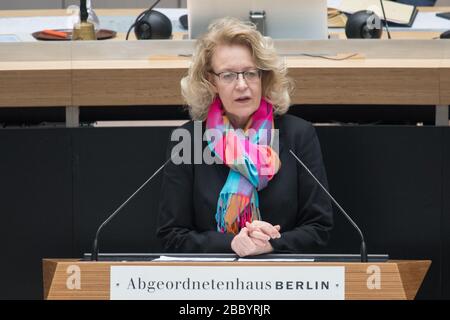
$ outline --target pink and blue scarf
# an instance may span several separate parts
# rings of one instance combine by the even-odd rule
[[[274,134],[273,107],[263,97],[259,107],[252,116],[244,129],[234,129],[223,109],[221,100],[217,97],[210,106],[206,122],[206,135],[209,147],[217,158],[230,169],[227,179],[219,195],[216,214],[217,228],[219,232],[236,234],[249,222],[261,219],[259,207],[258,191],[263,190],[278,171],[281,165],[278,155],[272,148]],[[220,131],[221,139],[215,139],[208,133],[208,129],[214,129]]]

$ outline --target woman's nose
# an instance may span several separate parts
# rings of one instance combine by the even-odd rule
[[[244,74],[238,74],[238,76],[236,82],[236,88],[243,89],[247,88],[248,86],[248,85],[243,75]]]

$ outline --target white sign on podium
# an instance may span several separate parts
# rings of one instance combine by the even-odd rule
[[[111,266],[110,279],[110,300],[261,300],[310,300],[314,299],[325,300],[343,300],[345,296],[345,268],[341,266],[336,267],[322,266],[313,267],[305,266],[242,266],[221,266]]]

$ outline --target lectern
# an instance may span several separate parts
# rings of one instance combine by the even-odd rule
[[[419,288],[431,264],[431,260],[388,260],[383,262],[371,259],[366,263],[343,261],[330,261],[302,259],[274,259],[254,260],[224,259],[218,260],[210,259],[183,261],[153,261],[149,259],[132,260],[119,258],[94,261],[75,259],[43,259],[44,299],[92,299],[107,300],[111,299],[192,300],[289,300],[312,299],[414,299]]]

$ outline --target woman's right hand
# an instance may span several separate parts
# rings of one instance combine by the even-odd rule
[[[281,237],[280,230],[280,225],[276,225],[274,226],[271,224],[267,222],[259,220],[255,220],[250,223],[246,221],[246,226],[249,231],[249,236],[253,238],[264,240],[265,239],[269,240],[272,239],[280,238]]]

